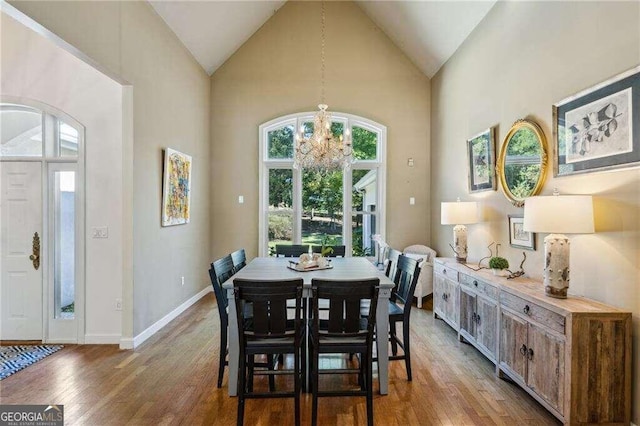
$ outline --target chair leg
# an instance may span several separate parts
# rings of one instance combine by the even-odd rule
[[[390,329],[390,339],[392,350],[392,355],[396,357],[397,353],[398,347],[396,339],[397,339],[396,328],[396,323],[397,322],[393,321],[389,323]]]
[[[412,381],[411,361],[410,352],[410,338],[409,321],[405,320],[403,323],[403,346],[405,363],[408,379],[408,381]]]
[[[267,354],[267,362],[268,368],[269,370],[273,370],[275,369],[275,365],[278,358],[279,357],[283,356],[282,354],[276,355]],[[269,387],[269,391],[274,393],[275,389],[275,379],[274,375],[269,375],[268,377]]]
[[[239,360],[238,379],[239,382],[237,391],[238,395],[237,420],[237,426],[242,426],[244,417],[245,398],[246,384],[246,360],[244,356],[241,356]]]
[[[248,392],[253,392],[254,371],[255,367],[255,355],[250,355],[247,360],[248,366],[247,371],[248,369],[247,378],[247,388],[246,388]]]
[[[294,394],[295,418],[295,425],[298,426],[300,425],[300,398],[301,388],[300,365],[300,348],[297,348],[294,354],[294,388],[295,396]]]
[[[317,426],[318,397],[318,393],[319,383],[318,384],[319,376],[318,370],[319,366],[319,362],[317,350],[311,354],[310,359],[310,366],[311,372],[312,377],[310,379],[311,383],[312,399],[312,426]]]
[[[223,376],[226,363],[227,351],[227,327],[221,329],[220,335],[219,360],[219,365],[218,380],[217,387],[220,388],[222,387]]]
[[[367,414],[367,422],[368,426],[373,426],[373,407],[372,370],[372,353],[363,354],[363,358],[366,356],[365,368],[366,372],[366,379],[365,377],[366,384],[367,396],[366,394]]]

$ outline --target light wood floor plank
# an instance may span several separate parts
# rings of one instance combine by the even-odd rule
[[[134,351],[122,351],[112,345],[70,345],[30,367],[0,382],[0,404],[64,404],[66,425],[230,425],[236,422],[237,399],[227,397],[227,374],[222,389],[216,389],[219,329],[219,322],[215,300],[211,293]],[[393,426],[416,425],[559,425],[558,421],[520,388],[495,376],[493,365],[471,346],[458,342],[456,333],[441,321],[434,319],[429,301],[420,309],[413,307],[411,332],[414,381],[407,382],[403,361],[391,362],[389,377],[389,396],[374,395],[374,416],[376,424]],[[366,408],[364,398],[321,398],[319,402],[319,425],[346,425],[366,424]],[[293,400],[289,399],[247,400],[245,419],[246,425],[293,425]],[[311,423],[311,396],[303,393],[301,400],[303,425]],[[323,375],[321,383],[326,387],[341,384],[358,385],[354,377],[346,379]],[[343,362],[339,357],[322,361],[333,367]],[[277,377],[278,388],[291,384],[289,379]],[[266,378],[257,378],[255,387],[266,386]]]

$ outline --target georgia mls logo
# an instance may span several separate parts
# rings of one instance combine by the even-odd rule
[[[63,426],[64,422],[64,405],[0,405],[0,426]]]

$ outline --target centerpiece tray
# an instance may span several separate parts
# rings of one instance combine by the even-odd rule
[[[306,272],[322,270],[328,269],[332,269],[334,267],[329,263],[322,267],[317,264],[317,263],[306,266],[303,263],[294,261],[290,261],[287,265],[288,268],[299,272]]]

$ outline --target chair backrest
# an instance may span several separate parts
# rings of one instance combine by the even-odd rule
[[[394,278],[395,287],[391,297],[394,301],[399,299],[405,306],[405,310],[411,306],[412,299],[414,294],[420,271],[417,260],[408,257],[404,255],[400,255],[397,262],[396,274]]]
[[[233,261],[231,255],[228,255],[213,262],[212,266],[221,285],[229,279],[234,273]]]
[[[386,257],[387,264],[386,268],[385,275],[393,280],[396,274],[397,262],[399,257],[402,253],[400,251],[390,248],[387,252],[387,259]]]
[[[379,284],[379,278],[374,278],[363,280],[328,280],[312,279],[312,313],[314,329],[319,331],[314,336],[324,335],[328,337],[348,337],[361,336],[372,339],[375,323]],[[323,299],[329,302],[327,327],[320,327],[320,313],[319,306]],[[366,318],[366,327],[363,327],[361,315],[361,303],[364,299],[370,301],[369,313]]]
[[[231,254],[231,255],[234,273],[237,272],[246,266],[246,256],[245,251],[244,249],[240,249],[235,251]]]
[[[345,255],[346,249],[344,245],[334,245],[332,246],[325,246],[325,248],[329,247],[333,250],[328,253],[324,255],[327,257],[345,257]],[[322,246],[318,245],[313,245],[311,250],[315,253],[321,253],[322,249]]]
[[[211,264],[211,268],[209,269],[209,273],[214,292],[215,295],[221,322],[221,327],[226,327],[228,318],[228,314],[226,309],[228,305],[228,300],[214,269],[213,264]]]
[[[280,244],[276,244],[276,257],[298,257],[304,253],[308,253],[309,245],[296,245]]]
[[[253,339],[278,338],[295,335],[296,339],[300,337],[295,331],[302,330],[301,316],[303,279],[299,278],[288,280],[269,281],[265,280],[250,280],[238,278],[234,280],[235,299],[238,324],[242,326],[239,332],[241,342]],[[288,301],[295,301],[295,309],[287,309]],[[250,321],[245,316],[245,312],[253,312]],[[246,309],[246,304],[251,304],[251,309]],[[292,314],[295,318],[288,318]]]

